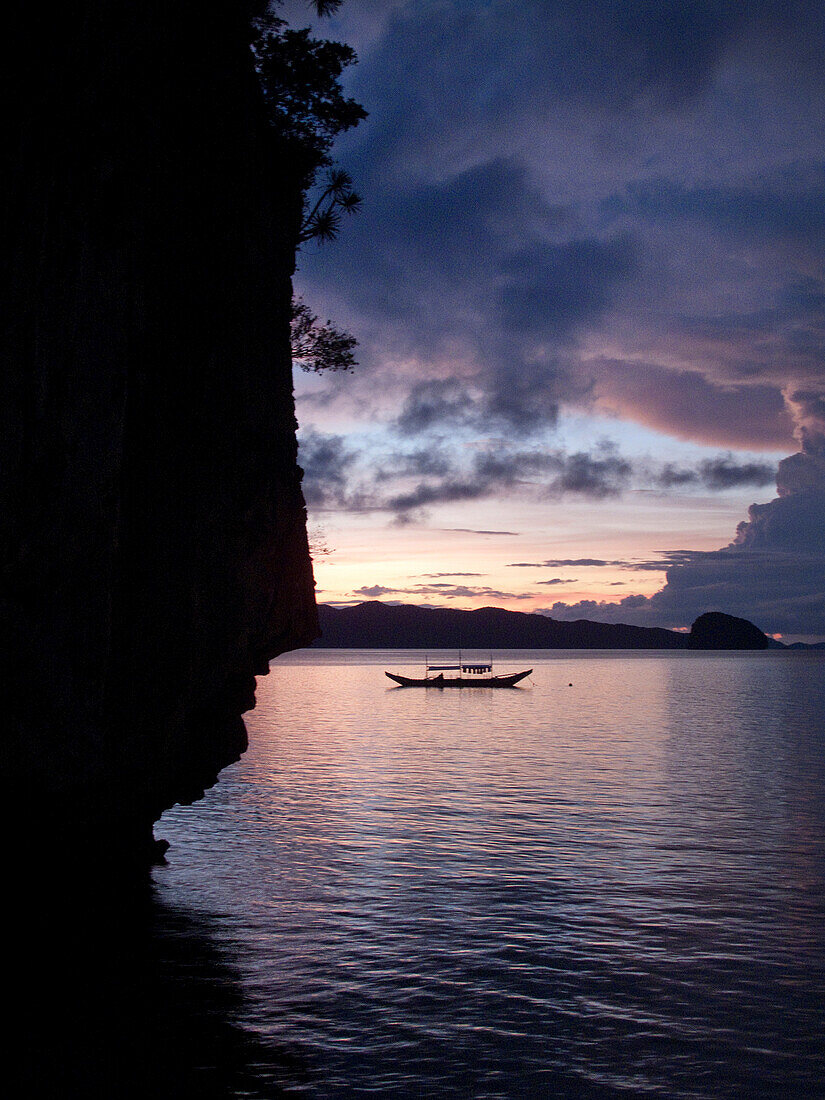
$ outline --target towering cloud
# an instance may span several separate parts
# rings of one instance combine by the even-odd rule
[[[792,400],[803,450],[781,461],[777,474],[777,497],[769,502],[750,506],[748,520],[741,523],[730,545],[716,552],[685,552],[675,555],[663,589],[651,597],[630,597],[618,603],[588,601],[572,605],[557,602],[550,611],[555,617],[573,619],[585,616],[611,622],[675,626],[685,626],[706,610],[721,610],[753,620],[765,631],[825,636],[825,408],[821,395],[796,391]]]

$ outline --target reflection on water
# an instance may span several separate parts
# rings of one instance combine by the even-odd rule
[[[825,752],[825,662],[799,655],[517,655],[511,668],[535,666],[532,686],[511,691],[394,690],[383,677],[385,654],[316,651],[281,660],[259,687],[259,707],[249,723],[252,748],[201,804],[167,813],[157,832],[173,842],[168,865],[155,873],[161,906],[208,917],[210,952],[225,967],[231,1006],[217,1015],[268,1057],[244,1053],[227,1095],[275,1095],[274,1087],[313,1097],[379,1096],[816,1096],[825,1070]],[[397,654],[386,667],[414,671],[419,655]]]
[[[36,1100],[139,1098],[143,1100],[227,1100],[231,1097],[273,1098],[282,1095],[281,1083],[301,1081],[301,1053],[273,1040],[265,1042],[244,1026],[245,1000],[241,976],[230,961],[231,947],[216,920],[168,905],[149,885],[119,892],[110,885],[97,893],[94,881],[101,869],[81,868],[70,883],[40,882],[36,890],[23,892],[14,911],[9,956],[4,972],[4,1004],[9,1017],[4,1023],[3,1095]]]

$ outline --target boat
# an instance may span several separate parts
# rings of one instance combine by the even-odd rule
[[[455,665],[426,665],[424,678],[413,678],[385,671],[385,675],[400,687],[461,688],[509,688],[513,687],[532,673],[532,669],[506,675],[493,675],[492,664],[477,663],[463,664]],[[444,672],[458,672],[459,676],[445,677]]]

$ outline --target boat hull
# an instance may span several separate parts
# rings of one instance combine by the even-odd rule
[[[446,678],[442,675],[426,678],[411,678],[385,671],[386,676],[399,686],[404,687],[453,688],[508,688],[512,687],[531,674],[532,668],[518,673],[502,676],[495,676],[484,678],[474,678],[460,677]]]

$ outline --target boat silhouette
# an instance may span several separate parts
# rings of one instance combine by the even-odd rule
[[[456,665],[425,665],[425,677],[418,678],[410,677],[385,671],[385,675],[400,687],[459,688],[511,688],[531,674],[532,669],[506,675],[493,675],[492,663],[461,663]],[[458,672],[459,676],[445,677],[444,672]]]

